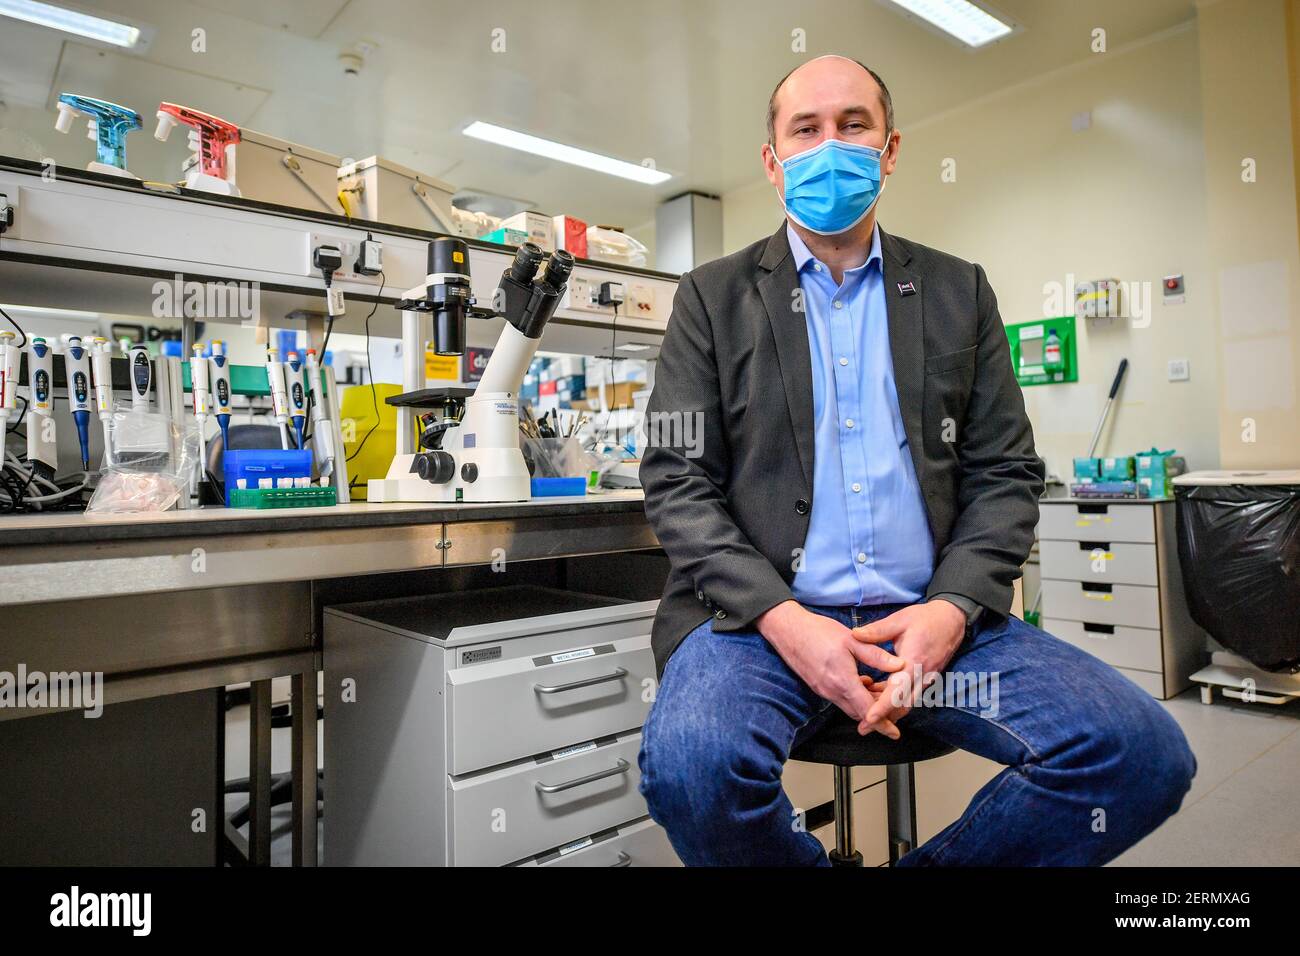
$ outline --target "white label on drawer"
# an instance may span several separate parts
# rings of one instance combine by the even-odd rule
[[[593,845],[594,841],[591,837],[586,837],[561,847],[557,851],[560,856],[564,856],[587,847]]]
[[[1113,595],[1109,593],[1091,592],[1085,591],[1084,594],[1085,598],[1097,601],[1104,601],[1108,602],[1113,601]]]
[[[571,746],[551,753],[552,759],[560,759],[568,756],[586,752],[596,749],[598,744],[594,741]]]
[[[594,646],[582,649],[551,655],[550,659],[552,663],[559,663],[587,657],[594,656],[596,652]]]

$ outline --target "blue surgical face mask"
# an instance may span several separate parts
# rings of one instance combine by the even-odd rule
[[[874,206],[883,189],[882,157],[885,150],[829,138],[810,149],[780,161],[784,176],[783,206],[791,219],[808,230],[823,235],[836,235],[847,231],[862,221]]]

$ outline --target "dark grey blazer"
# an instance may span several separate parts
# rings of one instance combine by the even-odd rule
[[[682,276],[659,358],[648,413],[649,442],[640,469],[648,518],[672,566],[654,624],[653,647],[660,672],[682,638],[711,615],[715,631],[739,631],[772,606],[790,599],[796,559],[808,531],[813,495],[814,432],[811,357],[796,268],[783,224],[773,236]],[[922,488],[936,553],[936,569],[926,594],[960,594],[999,614],[1009,611],[1015,581],[1032,545],[1045,469],[1037,455],[995,298],[981,267],[881,231],[889,332],[896,385],[910,452]]]

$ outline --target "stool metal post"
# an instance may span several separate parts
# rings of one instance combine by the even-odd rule
[[[856,766],[884,766],[886,770],[885,793],[887,803],[889,858],[891,866],[918,844],[914,765],[919,762],[939,758],[956,749],[945,742],[908,730],[898,742],[877,734],[859,735],[855,720],[842,715],[833,716],[807,739],[792,747],[791,759],[832,766],[834,774],[835,849],[828,854],[833,866],[864,866],[864,857],[854,846],[851,771]]]
[[[890,866],[895,865],[901,857],[916,846],[918,839],[914,764],[909,763],[887,765],[886,770],[886,788]]]
[[[863,855],[854,849],[852,770],[850,766],[834,765],[833,770],[834,778],[835,850],[828,855],[832,866],[857,867],[863,866]]]

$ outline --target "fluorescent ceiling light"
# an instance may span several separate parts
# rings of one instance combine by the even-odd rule
[[[463,130],[464,135],[500,145],[650,185],[657,185],[671,178],[670,174],[651,168],[487,123],[476,121]]]
[[[35,0],[0,0],[0,15],[54,29],[77,36],[130,49],[136,46],[141,37],[141,31],[137,27]]]
[[[938,28],[970,47],[977,48],[1005,37],[1015,31],[1011,25],[1004,22],[969,0],[889,0],[895,5]]]

